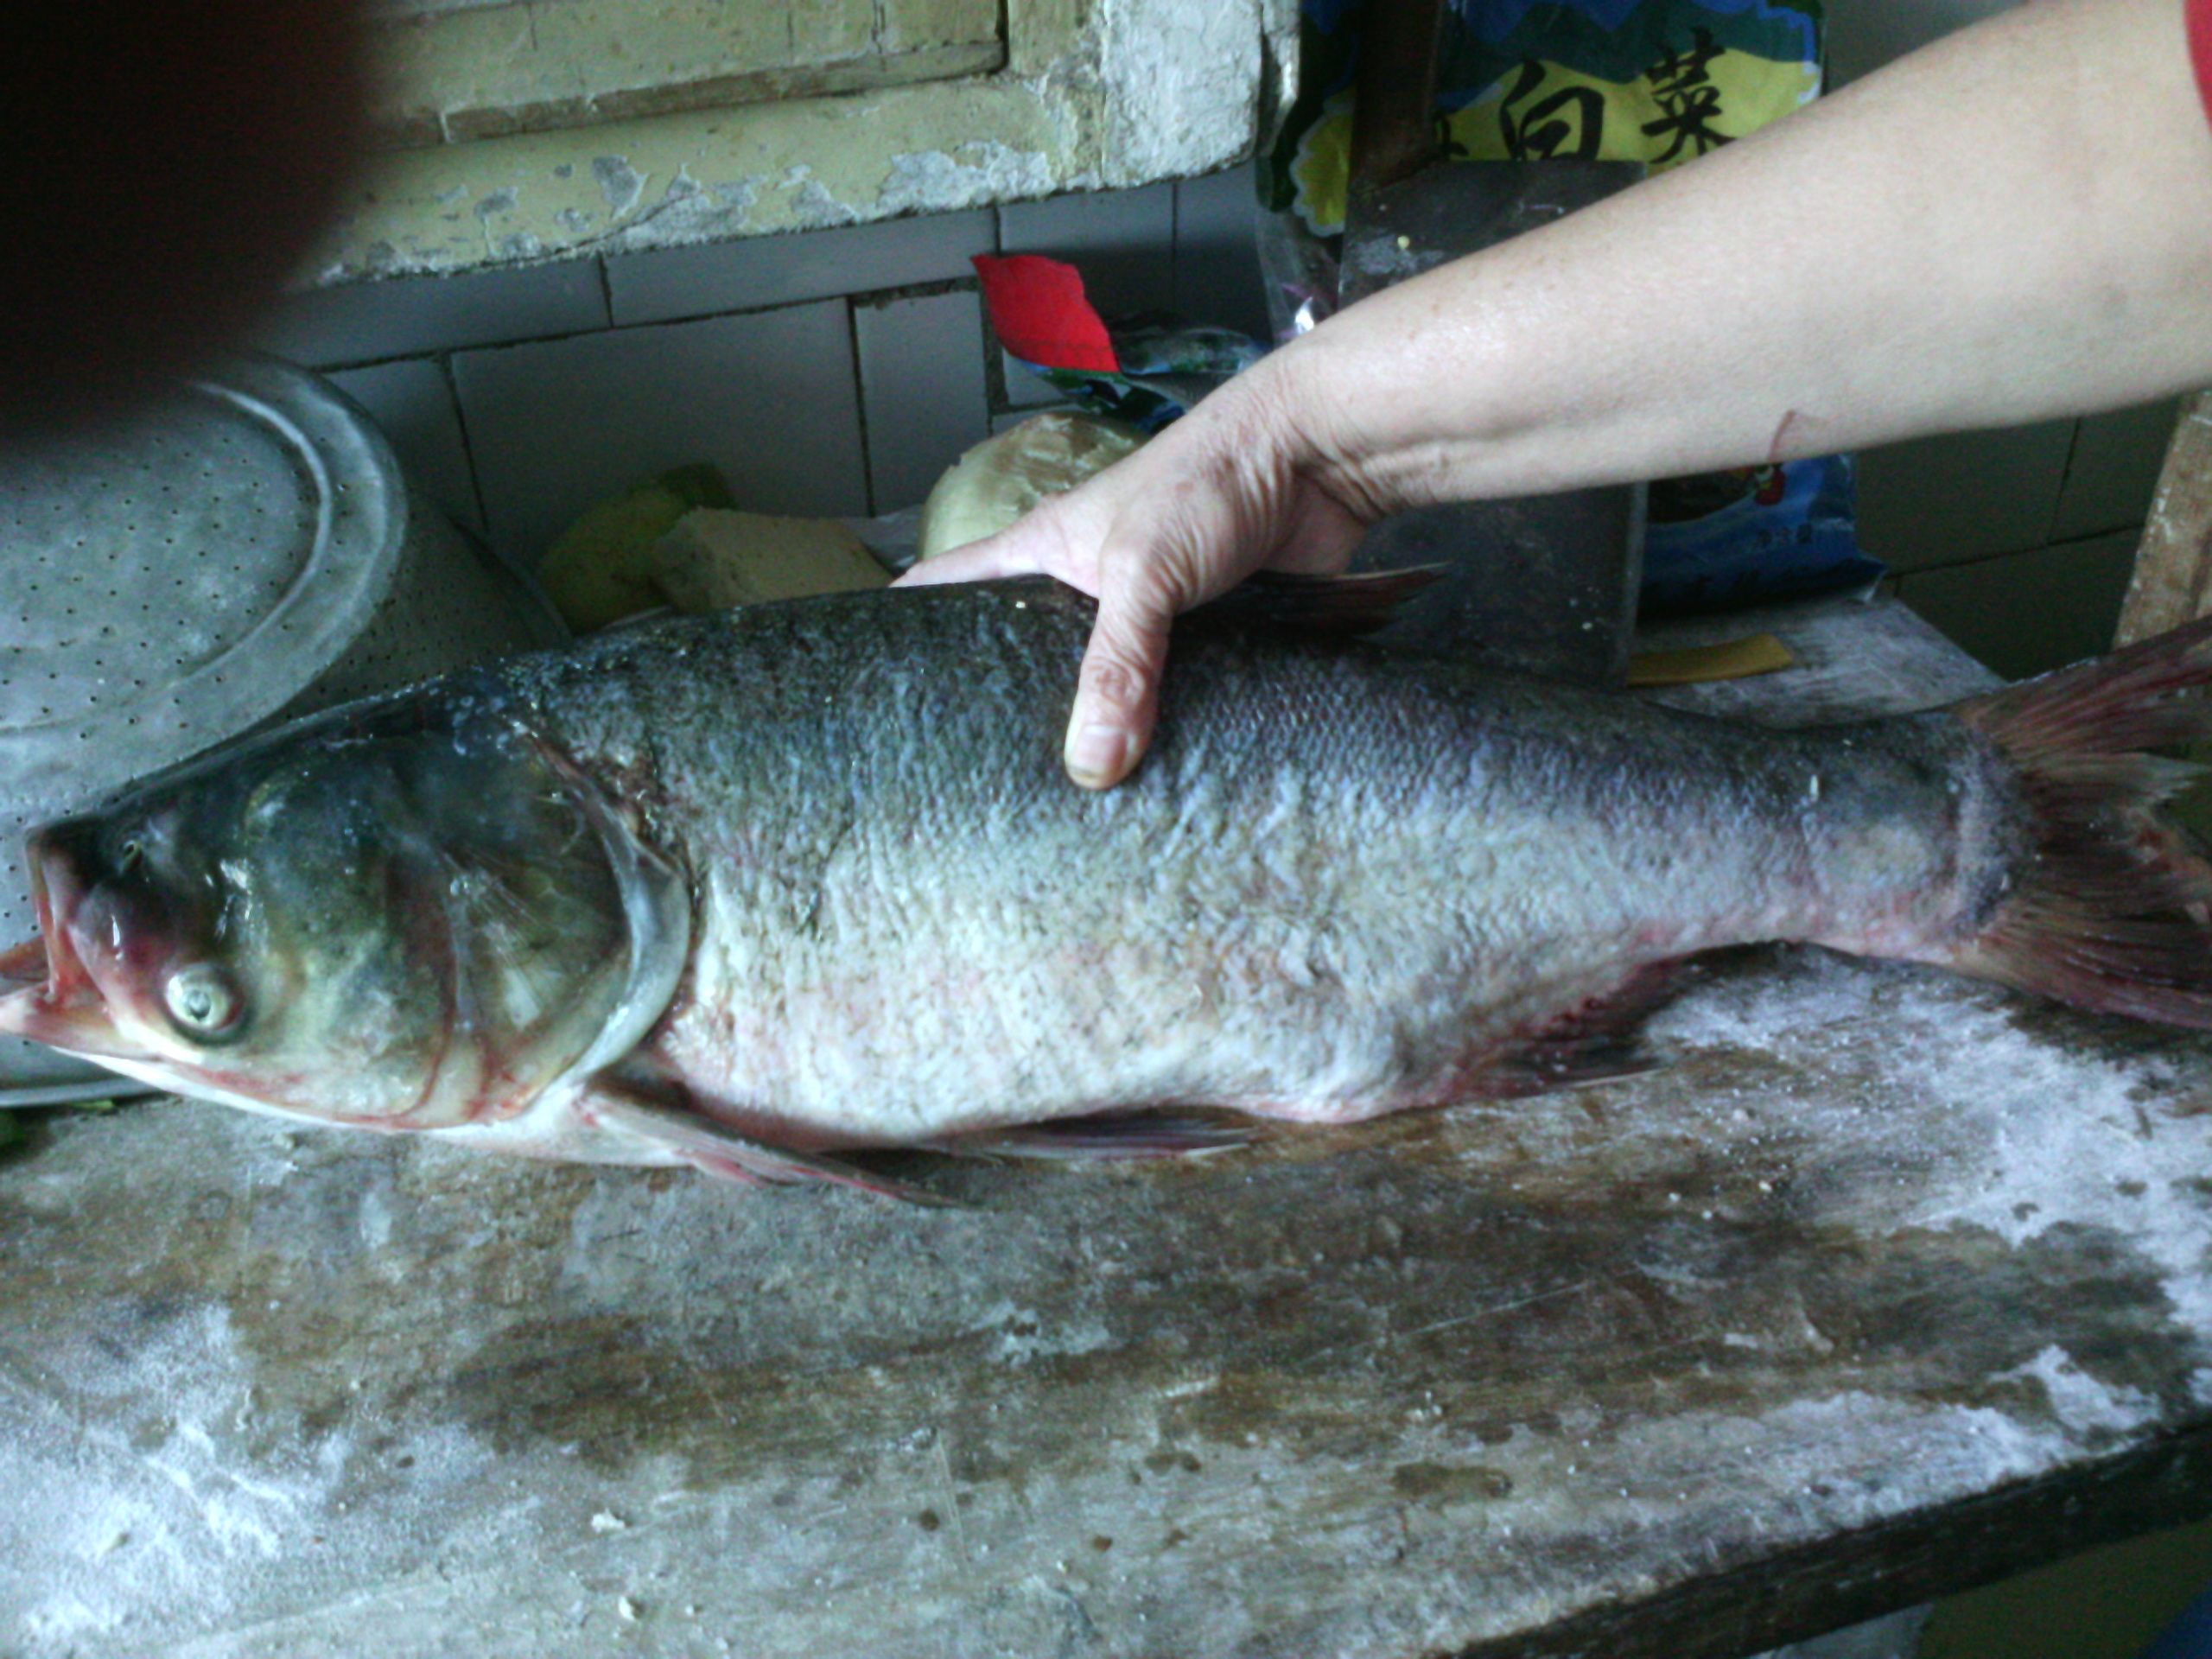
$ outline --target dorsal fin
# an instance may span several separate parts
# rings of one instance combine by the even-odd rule
[[[1441,578],[1446,567],[1429,565],[1381,572],[1333,575],[1264,572],[1255,574],[1228,593],[1180,614],[1174,625],[1178,634],[1277,631],[1314,640],[1348,639],[1372,633],[1391,623],[1400,606]],[[1096,613],[1096,600],[1082,590],[1049,575],[1024,575],[980,583],[1036,609],[1088,618]],[[893,590],[898,594],[924,595],[957,593],[964,583]]]
[[[1357,575],[1325,575],[1258,572],[1227,594],[1185,613],[1176,624],[1179,632],[1220,627],[1233,630],[1277,630],[1321,639],[1351,639],[1371,633],[1389,624],[1400,606],[1440,578],[1446,567],[1433,565]]]

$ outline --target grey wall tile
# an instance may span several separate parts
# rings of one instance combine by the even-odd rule
[[[2068,540],[2145,521],[2177,413],[2178,399],[2167,399],[2153,404],[2087,417],[2081,421],[2058,502],[2053,540]]]
[[[1254,168],[1249,163],[1205,177],[1179,181],[1175,187],[1174,310],[1190,320],[1233,327],[1265,341],[1272,334],[1255,232],[1257,211]]]
[[[968,447],[982,440],[988,432],[981,299],[973,290],[956,291],[854,307],[869,466],[875,511],[888,512],[921,503],[941,474]]]
[[[702,246],[607,257],[606,269],[614,321],[623,324],[669,320],[738,309],[778,306],[809,300],[972,276],[969,256],[995,251],[996,220],[988,208],[958,213],[918,216],[844,228],[731,240]]]
[[[532,563],[585,506],[658,472],[696,461],[720,467],[743,506],[771,513],[862,515],[867,501],[847,306],[837,301],[773,311],[600,334],[456,356],[452,361],[492,538],[501,550]]]
[[[456,523],[481,532],[483,525],[458,414],[443,365],[434,359],[413,359],[366,368],[334,372],[327,378],[362,406],[390,441],[406,474],[429,502]]]
[[[1079,268],[1090,303],[1104,318],[1141,310],[1172,308],[1174,298],[1173,271],[1175,186],[1164,182],[1132,189],[1065,195],[1039,201],[1007,205],[999,209],[1001,248],[1004,253],[1042,253],[1068,261]]]
[[[2001,430],[1934,436],[1865,451],[1859,458],[1859,519],[1860,543],[1870,552],[1906,572],[2040,546],[2049,541],[2075,423],[2055,421]]]
[[[289,297],[257,332],[254,342],[260,348],[308,367],[329,367],[605,327],[609,321],[598,260],[587,258],[454,276],[418,276],[358,283]]]
[[[2130,575],[2138,535],[2132,530],[2087,540],[2039,548],[1966,564],[1907,575],[1899,584],[1901,599],[1970,653],[2007,678],[2024,678],[2110,649]]]

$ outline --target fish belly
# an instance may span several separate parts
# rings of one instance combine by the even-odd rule
[[[1151,1106],[1217,1106],[1313,1122],[1346,1121],[1482,1094],[1486,1067],[1662,963],[1726,943],[1792,934],[1804,909],[1789,835],[1758,823],[1688,835],[1662,810],[1637,818],[1565,799],[1529,804],[1419,802],[1401,796],[1340,803],[1326,818],[1281,818],[1254,833],[1061,831],[943,844],[903,868],[896,849],[856,834],[822,881],[804,922],[763,927],[776,905],[739,876],[709,875],[690,982],[655,1039],[654,1057],[750,1134],[802,1147],[927,1141],[1025,1122]]]

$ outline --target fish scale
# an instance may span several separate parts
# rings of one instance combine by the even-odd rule
[[[1918,716],[1784,732],[1362,645],[1343,637],[1385,616],[1395,578],[1276,582],[1230,596],[1179,625],[1156,743],[1133,779],[1103,794],[1068,785],[1058,747],[1092,612],[1079,594],[1040,581],[839,595],[632,628],[341,710],[194,766],[33,841],[45,902],[44,978],[0,1000],[0,1026],[233,1103],[556,1156],[692,1165],[737,1179],[872,1180],[821,1154],[866,1146],[982,1144],[1026,1127],[1090,1116],[1085,1147],[1211,1144],[1126,1115],[1186,1106],[1323,1122],[1614,1077],[1643,1063],[1630,1038],[1680,963],[1717,947],[1779,938],[1941,963],[2088,1005],[2212,1025],[2212,953],[2198,921],[2212,879],[2152,813],[2171,776],[2133,748],[2202,729],[2212,645],[2202,626],[2050,681]],[[252,803],[274,798],[298,815],[248,834]]]

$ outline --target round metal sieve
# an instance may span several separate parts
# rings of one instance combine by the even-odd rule
[[[91,804],[118,786],[271,721],[554,638],[512,576],[470,549],[434,513],[416,508],[385,440],[354,406],[315,377],[268,359],[250,359],[175,390],[121,425],[29,452],[0,454],[0,947],[35,932],[22,837],[30,825]],[[123,1079],[30,1045],[0,1039],[0,1104],[127,1090]]]

